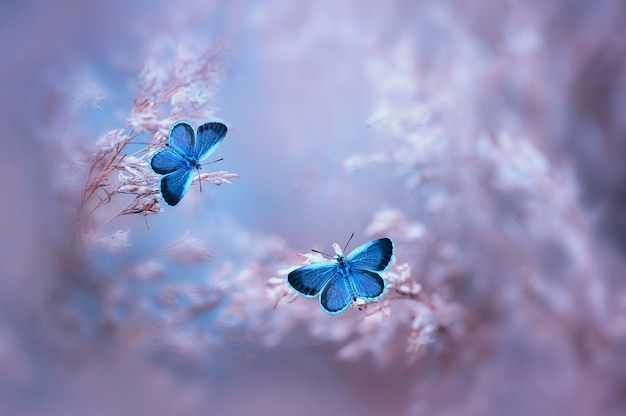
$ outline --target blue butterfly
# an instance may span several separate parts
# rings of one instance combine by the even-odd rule
[[[320,295],[319,302],[323,311],[329,314],[337,314],[346,310],[352,302],[358,299],[374,300],[382,297],[386,289],[386,282],[379,274],[387,269],[393,259],[394,247],[391,238],[381,238],[359,246],[345,258],[342,252],[333,257],[333,261],[310,264],[291,271],[287,276],[287,280],[290,286],[301,295],[310,298]]]
[[[150,163],[152,168],[155,173],[163,175],[160,184],[161,195],[167,204],[174,206],[180,202],[192,182],[194,170],[201,169],[200,162],[211,154],[224,138],[227,132],[227,128],[223,123],[216,121],[210,121],[199,125],[194,133],[193,127],[185,121],[177,121],[169,130],[167,146],[154,154]]]

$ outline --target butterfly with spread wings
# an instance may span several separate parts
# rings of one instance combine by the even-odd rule
[[[364,244],[358,247],[345,258],[342,252],[333,257],[332,261],[310,264],[291,271],[287,277],[288,284],[302,296],[311,298],[319,296],[319,302],[323,311],[329,314],[338,314],[346,310],[355,299],[375,300],[380,298],[384,295],[386,288],[386,283],[380,273],[385,271],[392,262],[394,251],[394,246],[391,238],[381,238]]]
[[[171,126],[168,136],[168,142],[166,147],[156,152],[151,159],[150,164],[154,172],[163,176],[160,183],[160,193],[167,204],[174,206],[178,204],[186,193],[192,182],[194,172],[202,168],[200,162],[209,156],[214,151],[224,138],[227,132],[227,126],[218,121],[210,121],[200,124],[195,131],[191,125],[184,121],[178,121]]]

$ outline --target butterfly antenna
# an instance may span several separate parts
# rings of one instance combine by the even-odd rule
[[[204,163],[200,166],[202,166],[210,164],[224,160],[222,159],[224,158],[220,158],[209,162]],[[198,172],[198,176],[200,188],[200,192],[202,192],[201,177],[199,169],[196,171]]]
[[[313,249],[311,249],[311,251],[322,255],[326,257],[326,258],[333,259],[333,256],[331,256],[326,253]]]
[[[224,160],[222,159],[224,158],[220,158],[209,162],[203,163],[202,166],[210,164]]]
[[[350,237],[343,250],[343,253],[345,253],[348,246],[354,235],[354,232],[353,232]]]

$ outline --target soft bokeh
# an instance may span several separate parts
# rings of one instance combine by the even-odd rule
[[[73,2],[67,1],[5,1],[0,7],[3,144],[0,172],[4,189],[0,219],[0,415],[140,414],[407,415],[620,415],[626,413],[626,140],[626,44],[619,35],[626,25],[626,6],[620,1],[312,1]],[[286,273],[311,258],[296,255],[312,248],[332,253],[332,242],[342,245],[354,231],[352,248],[378,236],[389,236],[396,242],[396,261],[386,274],[389,287],[382,301],[356,304],[340,316],[325,316],[316,301],[296,296],[285,284]],[[204,169],[202,192],[196,182],[176,208],[162,203],[146,160],[164,143],[170,123],[181,118],[195,123],[214,118],[226,121],[230,131],[213,156],[225,159]]]

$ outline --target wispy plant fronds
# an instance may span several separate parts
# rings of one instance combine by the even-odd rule
[[[160,176],[154,174],[148,164],[153,152],[166,145],[168,129],[177,120],[204,120],[213,118],[214,91],[220,80],[220,46],[215,46],[198,55],[180,46],[178,46],[173,61],[168,63],[164,56],[156,57],[147,63],[139,79],[138,95],[134,102],[124,127],[107,132],[97,141],[98,149],[92,159],[76,219],[77,223],[82,226],[95,227],[93,216],[107,206],[117,206],[117,211],[107,219],[97,224],[97,231],[118,217],[131,214],[152,215],[162,211],[158,187]],[[218,185],[240,176],[225,171],[199,174],[199,179]],[[139,146],[138,150],[129,150],[130,144]],[[128,203],[128,198],[118,198],[122,195],[128,195],[133,198]],[[148,139],[148,144],[141,144],[138,139]]]

